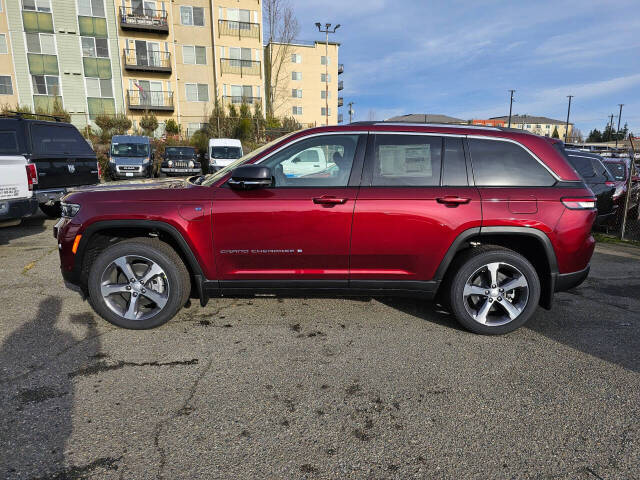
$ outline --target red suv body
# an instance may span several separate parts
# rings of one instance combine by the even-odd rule
[[[419,124],[358,123],[342,126],[316,128],[293,133],[251,153],[216,174],[188,179],[134,184],[110,184],[69,194],[64,200],[64,216],[54,230],[59,245],[62,273],[66,281],[81,288],[99,314],[113,323],[130,328],[151,328],[169,320],[190,297],[199,297],[203,306],[211,296],[259,294],[312,295],[412,295],[426,299],[441,298],[467,328],[480,333],[504,333],[522,325],[539,304],[550,309],[554,292],[576,286],[586,278],[594,246],[591,227],[596,215],[593,195],[560,152],[541,136],[502,128]]]

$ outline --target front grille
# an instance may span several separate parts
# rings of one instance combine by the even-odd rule
[[[188,162],[184,161],[175,161],[174,164],[175,167],[178,168],[188,168]]]

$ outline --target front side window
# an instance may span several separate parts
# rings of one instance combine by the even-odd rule
[[[274,187],[347,187],[358,142],[358,135],[328,135],[305,139],[277,153],[263,161],[260,165],[268,166],[274,174]]]
[[[376,135],[375,140],[373,169],[372,176],[372,186],[436,186],[440,184],[441,153],[442,149],[442,139],[438,137],[415,135]]]
[[[476,186],[552,186],[555,182],[553,176],[527,151],[521,146],[515,143],[507,141],[469,138],[468,141]]]

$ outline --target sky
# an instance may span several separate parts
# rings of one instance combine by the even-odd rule
[[[341,24],[336,34],[330,36],[330,40],[340,42],[339,61],[344,65],[342,97],[346,106],[340,109],[347,122],[348,102],[354,101],[355,120],[383,120],[395,115],[414,113],[444,114],[465,119],[509,115],[509,89],[515,89],[513,113],[566,119],[568,95],[574,95],[571,107],[571,120],[586,136],[592,128],[603,129],[613,112],[617,124],[618,104],[623,103],[622,124],[627,123],[636,136],[640,135],[640,2],[636,0],[597,1],[531,0],[526,1],[339,0],[289,0],[300,25],[299,40],[324,40],[324,35],[317,32],[315,22]]]

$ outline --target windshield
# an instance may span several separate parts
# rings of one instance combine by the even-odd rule
[[[215,146],[211,148],[211,158],[216,159],[237,159],[242,157],[242,151],[240,147],[222,146]]]
[[[622,181],[626,179],[625,170],[625,166],[621,163],[611,163],[607,162],[605,165],[616,181]]]
[[[167,147],[165,150],[165,155],[168,157],[185,157],[192,158],[195,154],[195,149],[190,147]]]
[[[116,157],[147,157],[149,151],[148,144],[138,143],[113,143],[111,150],[111,156]]]
[[[204,180],[199,185],[207,186],[211,185],[226,175],[232,170],[245,163],[251,160],[264,151],[270,148],[276,144],[299,132],[295,131],[280,137],[250,152],[223,168],[212,174],[206,175]]]

